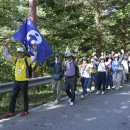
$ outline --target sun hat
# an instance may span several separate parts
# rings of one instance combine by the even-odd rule
[[[17,48],[17,52],[24,52],[24,49],[22,47],[18,47],[20,48]]]
[[[115,53],[114,57],[118,57],[120,55],[116,54]]]
[[[66,58],[69,57],[73,57],[72,53],[67,53],[65,56]]]
[[[99,60],[104,59],[106,58],[103,56],[102,55],[99,59]]]

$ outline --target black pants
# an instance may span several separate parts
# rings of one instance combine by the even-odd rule
[[[77,81],[78,77],[76,75],[75,77],[75,91],[77,91]]]
[[[11,112],[15,112],[15,110],[16,100],[21,89],[23,95],[24,103],[24,111],[28,111],[28,81],[15,81],[14,83],[13,90],[11,98],[10,106],[9,107],[9,111]]]
[[[65,80],[65,88],[64,88],[67,95],[71,100],[73,103],[75,100],[75,76],[73,76],[70,78],[66,77]]]
[[[101,89],[102,84],[103,86],[102,90],[105,91],[106,81],[106,72],[97,72],[96,83],[97,91],[98,89],[100,92]]]

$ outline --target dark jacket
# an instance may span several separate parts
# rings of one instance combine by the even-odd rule
[[[51,62],[47,61],[46,63],[48,64],[46,65],[53,68],[52,79],[57,80],[62,78],[63,77],[63,73],[62,64],[59,60],[57,63],[54,61]]]

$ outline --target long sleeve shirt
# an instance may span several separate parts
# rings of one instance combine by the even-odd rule
[[[123,59],[124,55],[125,54],[122,54],[119,60],[113,60],[112,63],[112,68],[113,72],[120,72],[121,70],[121,63]]]
[[[48,61],[47,62],[47,66],[52,67],[53,68],[53,72],[52,75],[56,75],[63,74],[62,64],[61,61],[50,61],[52,62]]]

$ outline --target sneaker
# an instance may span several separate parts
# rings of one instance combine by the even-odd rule
[[[91,91],[95,91],[95,87],[93,85],[91,88]]]
[[[83,95],[81,95],[81,99],[84,99],[86,97]]]
[[[25,116],[28,115],[29,112],[27,111],[22,111],[21,114],[21,116]]]
[[[121,88],[123,88],[123,86],[118,87]]]
[[[113,86],[112,89],[115,89],[115,86]]]
[[[100,93],[103,95],[106,93],[103,91]]]
[[[15,116],[15,113],[13,112],[9,112],[3,116],[3,118],[7,118]]]
[[[87,88],[87,92],[90,92],[91,91],[90,88]]]
[[[75,94],[78,94],[78,91],[76,89]]]
[[[110,90],[111,89],[109,85],[107,89]]]
[[[74,102],[70,102],[70,106],[73,106],[74,104]]]
[[[100,94],[100,91],[98,91],[97,90],[96,95]]]
[[[68,102],[70,103],[71,102],[71,98],[69,98]]]

